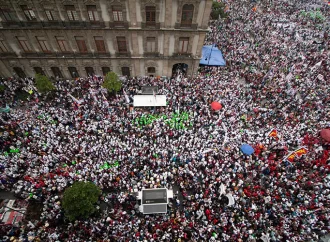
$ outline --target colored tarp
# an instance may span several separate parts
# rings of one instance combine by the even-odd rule
[[[222,53],[218,48],[213,45],[206,45],[208,46],[203,46],[202,51],[202,57],[200,61],[200,65],[219,66],[225,66],[226,64],[226,63],[223,57]]]

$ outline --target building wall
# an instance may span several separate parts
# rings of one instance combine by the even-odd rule
[[[35,76],[35,67],[41,67],[46,75],[55,76],[51,67],[58,67],[64,78],[72,78],[67,67],[76,67],[79,76],[87,76],[85,67],[91,67],[96,75],[103,75],[102,66],[122,75],[122,68],[129,68],[130,75],[135,76],[151,75],[158,76],[171,76],[173,65],[180,63],[188,64],[188,75],[196,73],[201,55],[201,51],[208,28],[208,23],[213,0],[95,0],[0,0],[0,75],[6,77],[15,74],[14,68],[20,68],[28,76]],[[182,14],[186,9],[187,4],[194,7],[187,11],[193,15],[191,23],[183,18]],[[117,37],[125,37],[127,51],[120,50],[118,44]],[[98,52],[95,38],[104,40],[105,52]],[[86,51],[80,52],[76,39],[85,41]],[[67,43],[66,51],[61,50],[58,41],[62,37]],[[155,39],[154,50],[150,52],[150,37]],[[150,7],[154,8],[155,18],[147,19],[150,14]],[[122,17],[122,21],[116,22],[115,10]],[[75,20],[69,19],[68,9],[74,14]],[[51,11],[54,20],[50,21],[46,11]],[[23,48],[22,43],[26,43],[29,47],[28,51]],[[91,16],[98,16],[98,21],[92,21]],[[181,46],[184,37],[187,49]],[[154,68],[155,73],[147,72]],[[41,42],[47,45],[46,50]]]

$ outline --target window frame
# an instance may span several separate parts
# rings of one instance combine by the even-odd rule
[[[146,6],[145,9],[146,25],[147,26],[155,26],[156,24],[156,7],[154,6]]]
[[[48,21],[57,21],[58,19],[56,13],[55,15],[55,11],[48,9],[45,10],[45,14],[46,16]],[[51,16],[51,18],[48,17]]]
[[[111,71],[110,67],[101,67],[103,75],[104,77],[107,73],[111,72]],[[105,74],[105,70],[109,70],[106,72]]]
[[[42,67],[33,67],[33,69],[36,74],[40,74],[46,76],[46,75]],[[38,70],[41,70],[39,73]]]
[[[59,36],[55,36],[55,38],[59,47],[61,52],[63,53],[67,53],[71,51],[65,47],[68,47],[67,42],[64,37]],[[63,46],[65,50],[62,49],[61,45],[63,45]]]
[[[64,5],[65,10],[69,21],[78,21],[79,19],[78,13],[74,5]]]
[[[127,53],[128,51],[127,45],[127,41],[125,36],[117,36],[116,39],[118,48],[118,52],[121,53]],[[125,45],[125,49],[124,47]]]
[[[113,21],[116,22],[120,22],[118,23],[124,22],[124,19],[123,10],[121,6],[112,6],[112,13]]]
[[[88,18],[90,22],[100,22],[100,20],[99,13],[98,13],[96,5],[86,5],[87,12]],[[93,19],[91,19],[91,17],[92,15]],[[90,12],[91,14],[90,16]]]
[[[81,53],[87,53],[88,51],[88,50],[85,39],[83,38],[85,37],[79,36],[75,36],[76,43],[79,51]]]
[[[146,52],[149,53],[155,53],[156,51],[156,37],[147,37],[146,40]],[[149,45],[151,42],[151,46],[150,48],[152,49],[149,49]]]
[[[148,67],[147,69],[147,73],[154,74],[156,73],[156,68],[154,67]],[[151,72],[151,70],[152,70],[152,71]]]
[[[36,38],[40,47],[42,51],[42,52],[46,53],[50,53],[51,52],[49,48],[48,48],[49,46],[46,38],[42,37],[38,37],[38,35]]]
[[[105,53],[106,51],[105,42],[103,37],[101,36],[94,36],[94,40],[96,48],[98,53]],[[102,48],[99,48],[100,47]]]
[[[0,39],[0,53],[8,53],[9,51],[3,39]]]
[[[6,22],[10,21],[14,21],[14,19],[11,13],[12,13],[11,9],[7,8],[0,8],[0,13],[2,17],[2,19],[6,21]]]
[[[69,66],[68,68],[68,72],[69,71],[72,78],[79,78],[80,77],[78,71],[76,67]],[[73,72],[75,72],[75,75],[73,75]]]
[[[180,37],[179,40],[179,46],[178,53],[184,54],[182,53],[188,53],[189,42],[190,38],[188,37]]]
[[[182,6],[181,19],[181,25],[184,26],[191,26],[193,22],[194,13],[195,7],[193,4],[185,4]],[[185,7],[192,7],[192,9],[185,9]],[[189,15],[191,15],[191,19],[188,19]]]
[[[25,18],[29,21],[33,21],[37,20],[37,18],[32,8],[27,5],[22,5],[20,6],[24,14]]]
[[[18,39],[19,45],[20,45],[22,50],[26,53],[28,53],[32,52],[32,48],[31,50],[28,40],[24,37],[17,37],[16,35],[17,41]]]
[[[59,75],[58,78],[63,78],[63,75],[59,67],[54,67],[54,66],[50,68],[52,72],[53,73],[55,78],[57,77],[56,75],[54,70],[55,69],[56,70],[57,68],[58,72],[57,70],[56,73],[59,74],[61,75]]]

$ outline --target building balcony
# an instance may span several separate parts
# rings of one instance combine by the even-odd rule
[[[7,58],[16,58],[17,56],[15,52],[4,52],[0,54],[0,57]]]
[[[129,26],[128,22],[121,22],[117,21],[119,22],[110,22],[109,25],[110,28],[119,28],[128,29],[129,27]]]
[[[198,26],[198,24],[184,23],[175,23],[175,29],[187,29],[196,30]]]
[[[115,55],[117,57],[131,57],[131,53],[129,52],[116,52]]]
[[[141,24],[141,28],[144,29],[160,29],[160,23],[152,22],[142,22]]]
[[[73,29],[77,29],[84,28],[84,29],[88,28],[97,29],[101,28],[105,28],[105,23],[103,22],[94,22],[74,21],[3,21],[5,22],[0,22],[0,26],[1,24],[3,28],[64,28],[68,29],[72,28]]]
[[[144,57],[160,57],[160,56],[159,52],[144,52]]]
[[[109,53],[102,53],[84,52],[25,52],[21,53],[21,56],[27,58],[107,58],[111,57],[111,54]],[[17,55],[13,56],[16,57],[16,56]]]
[[[185,59],[190,58],[188,59],[193,58],[192,54],[190,53],[173,53],[172,57],[175,58],[183,58]]]

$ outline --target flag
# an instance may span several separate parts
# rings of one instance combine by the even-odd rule
[[[130,101],[128,96],[125,90],[123,88],[123,92],[127,103],[130,103]]]
[[[295,153],[298,157],[302,157],[300,156],[307,154],[307,151],[309,151],[305,148],[299,148],[299,149],[295,151]]]
[[[278,137],[278,133],[276,129],[273,129],[268,135],[269,137],[273,137],[277,138]]]
[[[296,155],[295,151],[294,153],[293,151],[289,156],[288,155],[286,159],[291,162],[293,162]]]

